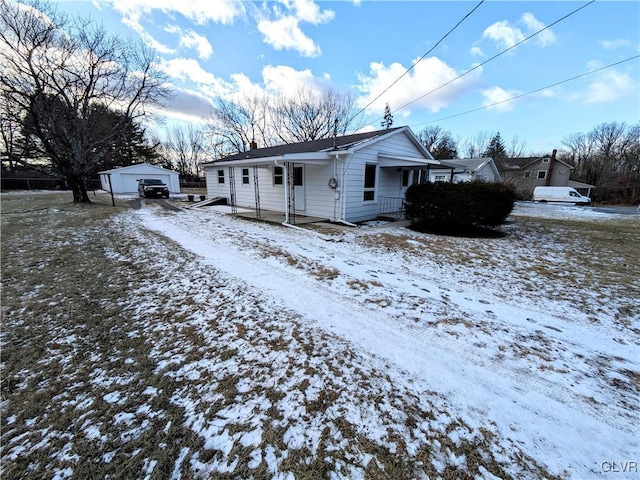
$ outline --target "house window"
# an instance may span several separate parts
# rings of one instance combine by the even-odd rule
[[[532,171],[528,170],[524,172],[524,178],[530,178],[531,176],[531,172]]]
[[[218,179],[218,184],[223,184],[225,183],[225,179],[224,170],[219,170],[217,171]]]
[[[375,194],[376,178],[377,166],[374,164],[365,164],[364,186],[363,201],[371,201],[375,200]]]
[[[283,185],[283,177],[284,179],[283,172],[283,167],[274,166],[273,177],[273,181],[274,185]]]
[[[435,182],[445,182],[446,180],[446,175],[435,175]]]
[[[402,173],[402,182],[401,186],[404,187],[408,186],[409,184],[410,171],[408,170],[403,170]]]
[[[549,163],[550,159],[548,158],[543,158],[542,163]]]
[[[248,184],[250,183],[249,178],[249,169],[247,168],[243,168],[242,171],[242,184]]]
[[[545,170],[541,170],[537,172],[537,179],[545,179],[546,177],[547,171]]]

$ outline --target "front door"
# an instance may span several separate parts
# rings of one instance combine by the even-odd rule
[[[305,211],[305,199],[304,176],[304,165],[293,166],[293,180],[295,200],[295,211]]]

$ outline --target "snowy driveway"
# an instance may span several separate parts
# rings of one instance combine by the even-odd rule
[[[255,289],[269,299],[269,307],[294,311],[302,322],[347,340],[356,352],[372,357],[387,374],[418,394],[434,391],[454,406],[458,415],[474,428],[489,422],[553,473],[567,472],[578,478],[607,476],[610,462],[638,462],[638,320],[636,310],[624,325],[616,321],[617,315],[638,298],[620,299],[622,307],[600,299],[584,285],[574,298],[549,294],[562,289],[562,284],[532,289],[526,281],[526,257],[535,253],[526,238],[480,240],[457,239],[460,255],[469,259],[466,264],[438,261],[439,238],[402,229],[366,228],[336,234],[330,242],[309,232],[242,220],[204,209],[169,214],[151,206],[135,211],[136,222],[171,239],[222,273],[228,283]],[[560,246],[548,255],[561,267],[566,268],[570,253]],[[633,478],[635,471],[620,472],[616,478]],[[598,324],[588,320],[595,310],[599,316]]]

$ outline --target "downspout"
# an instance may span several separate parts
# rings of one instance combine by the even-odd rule
[[[339,204],[341,208],[339,218],[335,221],[338,223],[353,227],[357,227],[358,226],[348,221],[344,218],[346,210],[346,193],[347,191],[345,177],[346,169],[345,160],[341,159],[337,153],[336,159],[340,161],[340,181],[339,185],[341,198]]]
[[[341,184],[337,184],[334,192],[333,207],[333,214],[331,220],[334,223],[340,216],[339,212],[339,208],[341,199],[340,196],[341,188]],[[337,156],[333,156],[333,173],[332,177],[337,180]]]
[[[289,225],[290,218],[289,217],[289,178],[288,171],[287,162],[284,162],[284,165],[279,165],[278,160],[274,160],[274,164],[279,167],[283,168],[284,184],[284,198],[285,206],[284,204],[285,219],[284,224]]]

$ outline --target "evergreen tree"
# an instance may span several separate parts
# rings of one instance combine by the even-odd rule
[[[381,126],[385,129],[390,129],[393,123],[393,116],[391,113],[390,108],[388,103],[386,103],[385,108],[384,116],[384,120],[381,122]]]
[[[491,157],[495,160],[496,159],[502,159],[506,158],[506,148],[503,140],[499,132],[491,139],[491,140],[487,148],[482,155],[484,157]]]

